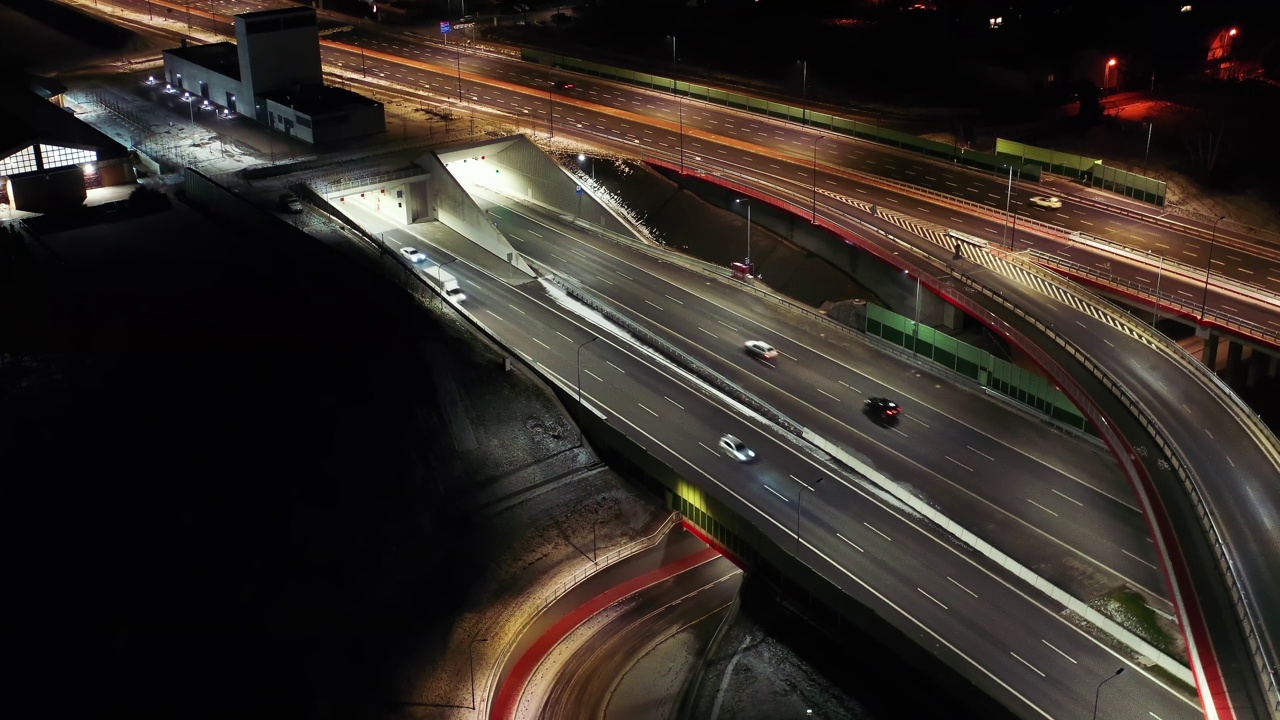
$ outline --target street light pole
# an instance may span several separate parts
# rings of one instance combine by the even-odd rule
[[[817,151],[818,143],[825,137],[819,134],[815,139],[813,149],[813,174],[812,217],[811,224],[817,224],[816,212],[817,178]]]
[[[802,60],[802,117],[803,121],[806,126],[808,125],[807,104],[807,60]]]
[[[1160,286],[1162,277],[1163,263],[1163,256],[1160,256],[1159,261],[1158,275],[1153,304],[1153,320],[1152,324],[1154,329],[1158,321]]]
[[[576,354],[577,376],[577,401],[575,409],[575,413],[579,431],[579,446],[582,442],[581,409],[582,402],[581,383],[581,351],[584,346],[598,339],[596,335],[589,340],[585,341],[577,346]]]
[[[1212,255],[1216,238],[1216,229],[1218,225],[1226,216],[1222,216],[1217,219],[1213,225],[1213,230],[1211,237],[1208,254],[1208,261],[1206,267],[1206,277],[1200,319],[1203,323],[1206,314],[1207,304],[1207,298],[1211,273]]]
[[[455,45],[456,59],[456,80],[459,103],[461,103],[463,99],[461,86],[460,63],[460,51],[461,43]]]
[[[675,75],[678,74],[677,43],[677,36],[671,35],[672,47],[673,72],[672,85],[672,90],[677,99],[678,111],[679,133],[678,138],[679,156],[680,174],[684,174],[683,130],[683,119],[682,98],[678,92],[678,81]]]
[[[553,125],[554,119],[553,92],[553,88],[549,88],[548,92],[549,110],[548,114],[549,132],[549,139],[554,137],[554,129]]]
[[[1148,122],[1148,136],[1144,156],[1144,174],[1147,170],[1148,160],[1154,124],[1153,122]]]
[[[1092,719],[1096,720],[1101,687],[1107,682],[1113,679],[1123,673],[1124,669],[1123,666],[1115,671],[1112,675],[1102,680],[1098,685],[1095,694],[1095,702],[1093,708]]]
[[[816,492],[815,488],[806,485],[801,481],[801,486],[797,492],[796,549],[795,554],[798,556],[801,536],[801,509],[803,493],[806,488],[812,492]],[[814,482],[814,487],[824,479],[820,477]]]
[[[918,354],[918,330],[920,319],[921,277],[917,274],[917,284],[914,308],[915,319],[913,325],[913,341],[912,345],[913,355]]]
[[[1009,166],[1008,181],[1006,201],[1006,219],[1003,227],[1002,228],[1002,239],[1007,238],[1008,221],[1011,205],[1011,194],[1013,175],[1013,168],[1011,163]]]
[[[750,250],[751,228],[752,224],[751,217],[751,204],[740,198],[734,200],[735,203],[742,203],[747,207],[747,212],[746,242],[747,242],[746,263],[749,267],[751,265],[750,254]]]

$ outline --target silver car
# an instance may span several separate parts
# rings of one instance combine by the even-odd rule
[[[428,259],[424,254],[415,248],[411,247],[404,247],[400,249],[400,253],[407,259],[416,264],[424,262]]]
[[[1028,201],[1034,206],[1045,209],[1061,209],[1063,206],[1062,199],[1051,196],[1031,196]]]
[[[757,340],[750,340],[745,343],[746,352],[754,356],[763,359],[775,359],[779,354],[777,350],[765,342]]]
[[[748,447],[739,439],[733,435],[725,434],[720,439],[719,444],[722,449],[741,462],[749,462],[755,459],[756,453]]]

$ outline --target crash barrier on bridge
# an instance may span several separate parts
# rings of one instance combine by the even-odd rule
[[[915,353],[997,392],[1035,409],[1055,421],[1085,432],[1096,434],[1072,402],[1047,379],[925,325],[918,325],[913,320],[878,306],[867,303],[866,332]]]
[[[529,48],[522,48],[522,60],[565,69],[657,90],[669,91],[679,96],[802,124],[816,128],[993,172],[1007,172],[1009,160],[949,144],[916,136],[827,113],[815,111],[753,96],[683,81],[672,78],[626,69]],[[1024,180],[1040,181],[1041,167],[1035,164],[1022,164],[1015,168]]]
[[[1064,349],[1118,399],[1144,428],[1165,456],[1193,505],[1230,597],[1265,696],[1274,709],[1280,709],[1280,676],[1274,663],[1275,649],[1249,604],[1261,598],[1268,602],[1270,588],[1253,593],[1245,593],[1218,528],[1225,519],[1216,516],[1206,502],[1203,481],[1187,461],[1153,411],[1147,408],[1118,381],[1067,338],[1002,296],[965,277],[965,282],[991,300],[1005,307]],[[1042,364],[1077,403],[1112,448],[1127,476],[1133,480],[1144,505],[1144,513],[1156,523],[1168,537],[1174,537],[1167,518],[1151,510],[1149,495],[1158,493],[1147,473],[1139,471],[1135,463],[1140,453],[1107,424],[1079,387],[1046,355],[1031,343],[1023,342],[1019,346],[1043,356]],[[1158,339],[1142,324],[1130,321],[1136,336],[1144,337],[1154,349],[1163,349],[1187,368],[1202,384],[1207,382],[1228,398],[1227,404],[1255,440],[1273,458],[1277,457],[1277,441],[1260,421],[1215,375],[1209,380],[1203,376],[1209,370],[1182,352],[1181,356],[1166,347],[1171,341]],[[1176,596],[1191,592],[1188,577],[1174,582]],[[982,316],[1013,333],[1017,332],[990,313],[982,311]],[[1174,567],[1172,571],[1177,577],[1180,568]]]
[[[617,310],[578,283],[543,270],[543,275],[571,298],[590,308],[678,366],[732,399],[791,433],[802,435],[802,426],[772,406],[739,387],[634,321],[626,314]]]
[[[997,137],[995,155],[1008,163],[1032,164],[1050,172],[1085,182],[1094,187],[1158,206],[1165,206],[1167,183],[1133,173],[1104,165],[1102,160],[1052,150]]]

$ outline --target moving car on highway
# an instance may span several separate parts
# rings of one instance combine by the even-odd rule
[[[763,359],[775,359],[779,354],[777,350],[763,341],[755,340],[750,340],[745,343],[746,351],[752,356]]]
[[[1063,206],[1062,199],[1051,196],[1033,196],[1028,199],[1031,205],[1044,209],[1061,209]]]
[[[756,454],[739,439],[734,436],[729,434],[725,434],[720,439],[719,444],[721,448],[741,462],[749,462],[755,458]]]
[[[868,415],[878,422],[887,424],[896,422],[901,411],[901,407],[897,403],[882,397],[870,397],[865,401],[864,408]]]
[[[428,258],[420,251],[413,247],[404,247],[400,249],[401,255],[415,264],[425,262]]]

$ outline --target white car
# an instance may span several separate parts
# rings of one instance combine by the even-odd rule
[[[415,264],[425,262],[428,258],[421,252],[415,248],[411,247],[404,247],[400,249],[401,255]]]
[[[751,462],[756,456],[755,452],[748,447],[739,439],[732,435],[727,434],[720,437],[719,446],[732,456],[741,462]]]
[[[1034,206],[1045,209],[1060,209],[1064,206],[1060,198],[1049,196],[1031,196],[1028,201]]]
[[[763,341],[755,340],[750,340],[745,343],[746,351],[753,356],[763,359],[775,359],[779,354],[777,350]]]

